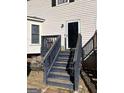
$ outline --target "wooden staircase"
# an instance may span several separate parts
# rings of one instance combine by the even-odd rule
[[[77,41],[76,48],[68,50],[62,51],[61,50],[61,36],[57,35],[59,36],[48,36],[44,37],[43,35],[42,39],[41,54],[43,54],[44,58],[43,62],[44,68],[44,79],[43,79],[45,84],[49,85],[54,86],[65,88],[72,90],[78,90],[79,81],[80,71],[80,66],[79,66],[81,62],[81,52],[82,40],[81,42],[82,38],[80,34],[79,33]],[[44,45],[47,44],[45,43],[50,44],[45,41],[48,41],[53,42],[49,45]],[[47,52],[46,49],[46,48],[49,48]],[[45,49],[45,53],[44,51]],[[48,46],[50,47],[47,47]]]
[[[80,75],[80,71],[84,70],[89,78],[91,78],[91,82],[93,82],[94,83],[96,88],[98,87],[96,86],[97,80],[97,64],[96,66],[97,60],[97,38],[96,32],[91,39],[82,47],[82,38],[80,34],[79,33],[76,46],[77,47],[69,50],[61,51],[61,36],[57,35],[53,36],[42,36],[42,42],[41,51],[41,55],[44,56],[43,64],[44,68],[44,83],[48,85],[60,87],[72,90],[78,90],[79,80]],[[92,88],[91,87],[91,91],[93,91],[93,93],[96,93],[96,89]],[[82,60],[82,70],[80,70],[81,68],[80,69],[81,58]],[[86,79],[87,84],[90,84],[88,80]],[[92,85],[87,85],[90,86]]]
[[[48,74],[48,79],[47,83],[50,85],[55,86],[66,88],[73,89],[73,83],[75,83],[71,80],[75,77],[73,76],[71,76],[69,72],[72,72],[70,70],[72,69],[69,69],[69,65],[70,65],[72,61],[69,60],[71,60],[70,55],[71,55],[71,51],[67,51],[69,50],[65,51],[60,51],[60,52],[57,59],[56,60],[52,68],[51,69],[49,76]]]

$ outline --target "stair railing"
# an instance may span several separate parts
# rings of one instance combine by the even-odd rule
[[[58,36],[59,35],[49,35],[45,36],[41,36],[41,41],[42,39],[41,44],[41,55],[43,55],[44,56],[48,51],[56,40]]]
[[[83,58],[85,61],[88,57],[88,55],[90,55],[93,51],[97,49],[97,42],[96,44],[97,40],[97,32],[95,32],[95,33],[88,42],[84,45],[82,49],[83,49]]]
[[[43,79],[45,84],[47,84],[47,79],[50,71],[53,65],[54,64],[57,57],[60,51],[61,45],[61,37],[62,36],[58,35],[55,41],[50,48],[44,57],[43,61],[44,75],[44,79]]]
[[[78,90],[79,81],[80,71],[81,55],[83,53],[81,52],[82,42],[82,38],[81,34],[78,34],[78,37],[75,51],[74,56],[73,62],[74,64],[74,90]]]

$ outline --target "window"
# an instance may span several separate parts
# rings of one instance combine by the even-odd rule
[[[39,25],[36,25],[32,24],[32,44],[39,44]]]
[[[68,0],[58,0],[58,4],[60,4],[68,2]]]
[[[70,3],[76,1],[74,0],[52,0],[52,7],[53,7],[60,4],[66,3]]]

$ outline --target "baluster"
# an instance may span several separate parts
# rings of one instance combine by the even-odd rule
[[[47,75],[49,74],[49,71],[50,71],[50,67],[53,64],[53,61],[60,47],[61,47],[61,39],[60,36],[44,36],[44,37],[42,37],[43,42],[42,42],[43,44],[42,44],[43,47],[47,49],[51,48],[45,57],[43,62],[44,62],[44,83],[47,83]],[[53,45],[52,49],[51,47]],[[54,42],[56,42],[55,44]],[[54,46],[53,43],[54,43]],[[57,41],[56,41],[57,40]]]

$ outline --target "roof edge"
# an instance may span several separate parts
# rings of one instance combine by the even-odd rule
[[[27,16],[27,20],[39,22],[44,22],[46,20],[35,16]]]

